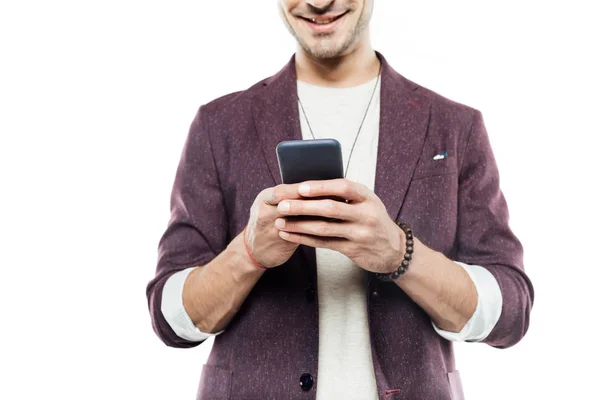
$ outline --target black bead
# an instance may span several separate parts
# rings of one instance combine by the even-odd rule
[[[306,391],[310,390],[313,386],[314,380],[311,374],[307,373],[303,373],[300,378],[300,385],[302,389],[302,390]]]
[[[377,276],[381,275],[380,279],[385,280],[393,280],[398,278],[407,271],[409,265],[412,258],[412,254],[414,251],[414,236],[412,228],[407,223],[400,221],[396,221],[397,225],[402,229],[405,235],[406,242],[405,247],[405,252],[403,260],[397,270],[392,273],[388,274],[376,274]]]

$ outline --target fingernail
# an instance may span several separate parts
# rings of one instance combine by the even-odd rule
[[[298,192],[303,195],[308,195],[310,191],[310,184],[308,184],[304,183],[306,184],[301,184],[298,189]]]
[[[283,229],[285,227],[286,223],[285,219],[281,218],[277,218],[275,222],[275,226],[279,229]]]
[[[280,212],[288,212],[290,209],[290,203],[288,202],[281,202],[278,207]]]

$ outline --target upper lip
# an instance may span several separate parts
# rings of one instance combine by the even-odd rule
[[[309,16],[300,16],[301,18],[314,22],[321,23],[333,20],[344,15],[347,11],[345,11],[345,12],[337,14],[328,14]]]

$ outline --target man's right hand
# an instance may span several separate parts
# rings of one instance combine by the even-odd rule
[[[277,205],[282,201],[286,199],[299,199],[298,188],[299,184],[293,184],[289,185],[283,184],[277,186],[265,189],[257,196],[251,208],[249,222],[245,233],[249,251],[256,261],[265,267],[270,268],[282,265],[290,258],[297,248],[297,244],[288,242],[280,238],[279,231],[275,226],[275,220],[282,216],[277,210]]]
[[[236,314],[264,271],[252,264],[243,243],[245,233],[248,247],[253,258],[264,267],[271,268],[284,264],[293,254],[299,245],[281,239],[274,221],[279,217],[286,217],[277,211],[278,204],[285,199],[302,199],[298,192],[298,184],[293,185],[281,185],[263,190],[256,198],[251,208],[249,222],[245,231],[237,235],[224,251],[208,263],[199,268],[193,269],[188,275],[183,288],[183,303],[185,310],[194,324],[201,332],[214,333],[223,331]],[[240,262],[241,256],[245,262]]]

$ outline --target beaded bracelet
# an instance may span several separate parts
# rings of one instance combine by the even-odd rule
[[[408,224],[403,222],[400,222],[396,224],[402,229],[405,234],[406,240],[405,247],[405,251],[404,258],[397,270],[391,273],[375,273],[376,277],[383,281],[391,281],[397,279],[406,272],[410,263],[412,259],[412,255],[414,251],[414,238],[412,228]]]

